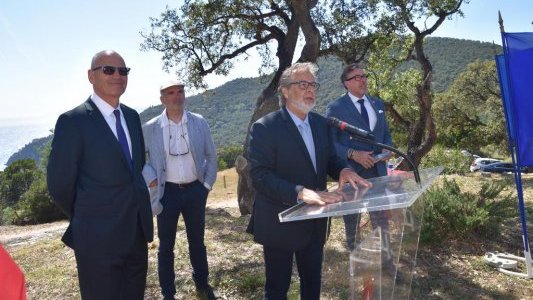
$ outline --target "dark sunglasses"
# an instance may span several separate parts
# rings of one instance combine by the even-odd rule
[[[117,69],[120,76],[127,76],[130,70],[131,69],[127,67],[123,67],[105,66],[100,66],[92,69],[92,71],[95,71],[99,69],[102,69],[102,72],[107,75],[112,75],[114,74]]]

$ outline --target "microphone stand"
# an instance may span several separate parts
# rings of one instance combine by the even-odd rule
[[[397,154],[402,157],[408,162],[412,169],[414,174],[415,180],[421,186],[421,182],[419,173],[418,168],[414,163],[410,157],[406,154],[391,146],[377,142],[369,138],[366,138],[347,132],[352,138],[365,143],[376,146],[384,148],[393,152]]]

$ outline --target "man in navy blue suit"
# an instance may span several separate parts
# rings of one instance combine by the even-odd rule
[[[87,77],[93,86],[93,93],[84,103],[60,116],[56,123],[47,170],[48,191],[56,203],[69,217],[70,223],[63,237],[63,242],[74,250],[77,265],[81,297],[85,299],[143,299],[147,272],[147,242],[152,241],[153,235],[152,215],[148,190],[141,173],[145,162],[145,152],[140,119],[136,111],[120,103],[119,99],[126,89],[129,71],[123,59],[117,52],[107,50],[99,52],[93,57]]]
[[[252,217],[250,221],[249,232],[253,233],[255,241],[263,245],[266,278],[265,289],[265,299],[273,300],[286,299],[291,279],[293,258],[295,257],[300,280],[300,295],[302,300],[320,299],[321,273],[323,250],[326,237],[327,218],[284,223],[280,223],[278,216],[280,212],[298,203],[304,202],[308,204],[323,205],[343,200],[342,195],[336,192],[327,192],[326,187],[327,175],[339,180],[340,186],[348,182],[354,186],[358,183],[368,187],[369,183],[360,177],[340,159],[336,155],[326,120],[318,114],[311,112],[316,102],[316,93],[320,85],[316,81],[317,66],[311,63],[296,63],[282,73],[279,83],[279,91],[281,109],[265,116],[252,125],[248,156],[251,165],[250,173],[256,193]]]
[[[350,64],[344,68],[341,77],[341,81],[348,93],[328,105],[326,113],[327,117],[333,117],[372,133],[376,142],[392,146],[391,136],[385,114],[384,102],[380,99],[367,94],[367,75],[364,69],[357,64]],[[392,152],[382,148],[357,141],[347,133],[332,127],[331,132],[334,142],[337,155],[349,164],[364,179],[387,175],[386,161],[392,157]],[[356,229],[358,225],[360,216],[357,214],[344,216],[346,231],[347,244],[350,249],[354,248]],[[382,223],[386,227],[385,220],[380,213],[371,213],[373,227]],[[383,153],[381,158],[375,157]]]

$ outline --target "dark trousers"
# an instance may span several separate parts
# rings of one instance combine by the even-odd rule
[[[175,284],[174,255],[174,249],[179,215],[182,214],[184,220],[189,248],[190,261],[193,269],[193,277],[195,284],[198,289],[206,289],[208,285],[208,266],[206,248],[204,244],[205,218],[205,209],[208,192],[208,190],[198,181],[181,189],[177,184],[166,182],[164,194],[161,200],[163,211],[157,216],[158,236],[160,241],[158,253],[158,272],[160,285],[163,296],[173,296],[176,292]]]
[[[350,250],[354,250],[356,245],[361,242],[360,241],[359,225],[360,221],[360,214],[352,214],[348,215],[344,215],[343,218],[345,226],[345,232],[347,245]],[[379,226],[383,232],[388,236],[383,238],[388,238],[389,220],[386,212],[382,211],[377,211],[375,212],[370,212],[369,214],[371,223],[374,230]]]
[[[312,300],[320,298],[321,278],[321,274],[323,255],[323,244],[318,242],[318,238],[313,237],[311,241],[307,247],[298,251],[291,251],[265,246],[263,246],[266,278],[265,289],[265,299],[272,300],[282,300],[287,299],[287,295],[290,285],[292,270],[293,258],[295,255],[298,272],[300,279],[300,298],[303,300]]]
[[[146,243],[141,225],[138,223],[136,230],[137,232],[135,242],[129,253],[123,257],[105,258],[98,258],[86,257],[75,252],[78,271],[80,290],[82,299],[96,300],[135,299],[143,299],[146,284],[147,266],[148,256]]]
[[[360,221],[360,214],[352,214],[350,215],[344,215],[343,218],[345,226],[345,232],[347,245],[350,250],[356,249],[354,248],[360,241],[359,225]],[[370,212],[369,215],[373,230],[379,226],[382,229],[384,233],[388,235],[388,230],[389,226],[388,218],[386,213],[382,211],[376,212]],[[372,167],[359,172],[359,175],[363,178],[367,179],[377,177],[379,177],[377,166]]]

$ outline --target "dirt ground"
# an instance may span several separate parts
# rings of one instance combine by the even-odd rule
[[[487,251],[500,251],[522,256],[522,242],[520,236],[520,220],[516,217],[500,225],[500,236],[491,241],[473,237],[468,240],[446,240],[437,245],[428,245],[420,244],[411,293],[411,299],[533,299],[533,279],[523,279],[503,274],[485,264],[483,257]],[[261,246],[254,243],[251,236],[244,232],[250,216],[240,216],[235,196],[231,191],[234,187],[227,185],[236,177],[228,171],[226,179],[227,188],[216,187],[215,197],[210,197],[206,211],[206,243],[210,268],[210,282],[217,292],[220,299],[261,299],[264,281],[264,272]],[[26,276],[29,299],[79,299],[76,268],[73,252],[59,241],[67,223],[63,221],[46,224],[21,227],[17,226],[0,226],[0,241],[23,270]],[[180,220],[176,245],[176,283],[178,292],[177,299],[195,299],[195,294],[188,257],[188,251],[183,222]],[[145,299],[160,299],[157,275],[157,240],[149,246],[149,266]],[[289,299],[299,299],[297,273],[295,269],[289,294]],[[474,180],[478,186],[484,179],[476,175],[464,178],[457,178],[465,185]],[[322,288],[324,292],[331,296],[323,299],[346,299],[346,295]],[[342,238],[342,231],[333,226],[332,240]],[[531,182],[527,181],[526,194],[529,198],[533,189]],[[528,225],[531,241],[533,228]],[[526,272],[522,264],[520,271]],[[532,202],[528,201],[530,207]]]

